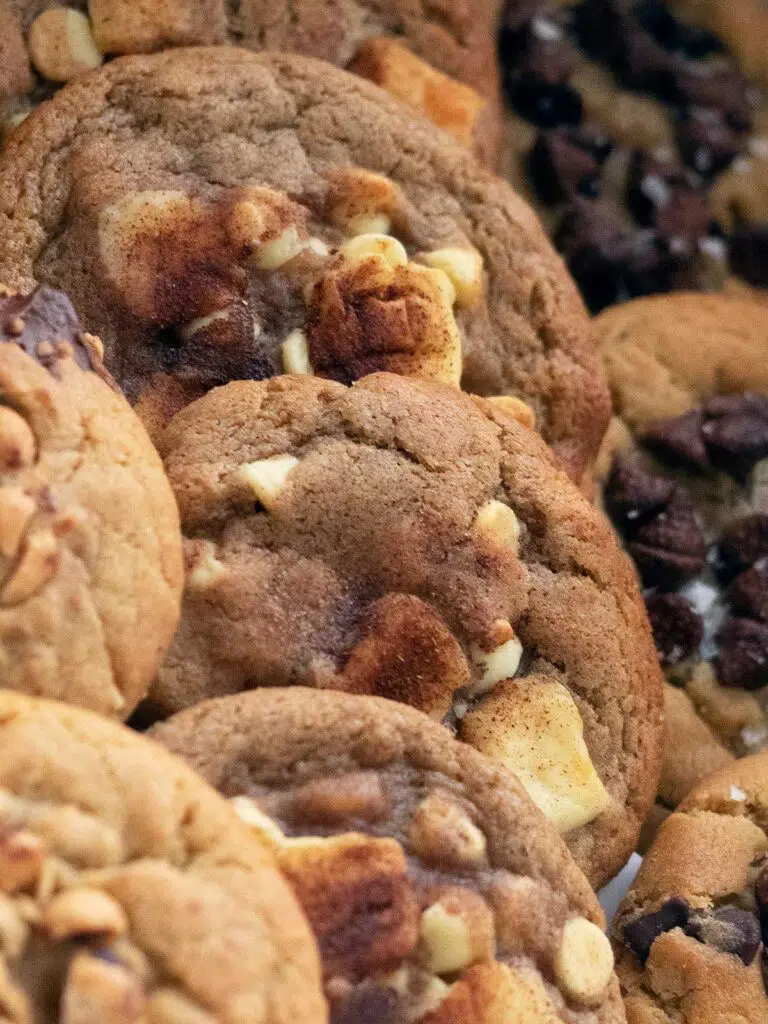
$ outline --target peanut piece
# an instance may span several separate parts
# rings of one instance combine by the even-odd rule
[[[121,906],[111,897],[99,889],[81,888],[68,889],[53,898],[43,912],[42,922],[51,938],[56,939],[70,938],[79,935],[94,935],[101,934],[112,937],[125,934],[128,929],[128,920]]]
[[[60,564],[60,555],[55,535],[49,530],[40,530],[27,538],[23,544],[20,558],[11,577],[6,582],[0,592],[0,605],[7,606],[18,604],[32,597],[55,576]]]
[[[285,486],[289,476],[299,463],[298,459],[289,455],[283,455],[255,461],[241,466],[239,472],[240,478],[253,492],[259,502],[269,511],[274,505]]]
[[[28,468],[33,465],[36,454],[36,441],[31,428],[25,419],[17,412],[7,406],[0,405],[0,472],[4,473]]]
[[[32,22],[28,37],[28,47],[31,59],[37,71],[44,77],[55,82],[66,82],[101,65],[103,58],[97,47],[88,19],[83,13],[67,7],[56,7],[44,11]]]
[[[613,975],[614,959],[610,942],[602,930],[586,918],[579,917],[568,920],[563,929],[562,943],[555,959],[555,973],[558,983],[570,998],[588,1005],[598,1002]]]

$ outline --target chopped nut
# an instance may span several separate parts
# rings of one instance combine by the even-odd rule
[[[502,502],[495,500],[491,500],[482,506],[478,511],[474,526],[475,530],[488,536],[516,554],[519,552],[520,524],[513,510]]]
[[[79,935],[90,935],[101,934],[112,937],[124,934],[128,929],[128,920],[121,906],[110,896],[98,889],[82,888],[71,888],[53,898],[43,912],[42,922],[52,939],[70,938]]]
[[[25,419],[17,412],[7,406],[0,405],[0,472],[8,472],[27,468],[33,465],[36,454],[36,441],[31,428]]]
[[[476,304],[482,294],[483,286],[483,262],[480,253],[474,249],[449,248],[430,251],[421,257],[427,265],[444,271],[451,281],[455,290],[455,302],[460,307],[469,307]]]
[[[299,329],[295,329],[289,333],[281,347],[282,359],[284,371],[289,374],[312,375],[313,371],[309,356],[309,349],[305,332]]]
[[[215,555],[216,547],[211,541],[199,541],[195,548],[194,554],[190,562],[191,566],[188,570],[187,579],[187,587],[192,591],[198,591],[210,589],[229,574],[227,568]]]
[[[26,944],[29,933],[29,926],[20,915],[14,901],[7,896],[1,894],[0,899],[0,954],[9,959],[15,959],[21,954]]]
[[[564,926],[562,942],[554,963],[557,981],[567,996],[584,1004],[595,1004],[600,998],[613,975],[614,961],[610,941],[599,927],[585,918],[578,917],[568,920]]]
[[[260,503],[268,510],[272,508],[285,486],[289,476],[299,463],[298,459],[289,455],[282,455],[256,461],[241,465],[239,472],[240,478],[253,492]]]
[[[471,964],[493,959],[495,952],[494,921],[490,908],[480,896],[467,889],[449,887],[442,892],[438,901],[430,905],[422,914],[420,937],[422,962],[426,970],[439,974],[447,974],[464,969]]]
[[[12,893],[25,888],[35,882],[40,874],[45,858],[43,843],[38,837],[27,831],[10,831],[0,836],[0,891]]]
[[[353,819],[374,821],[381,817],[387,809],[388,803],[379,775],[374,771],[362,771],[326,778],[319,778],[306,783],[293,794],[292,807],[302,819],[333,824],[342,824]]]
[[[19,559],[11,576],[0,591],[0,605],[7,606],[18,604],[32,597],[57,574],[60,562],[60,554],[55,536],[51,530],[40,530],[26,537],[22,545]]]
[[[233,808],[241,819],[257,834],[259,839],[272,849],[277,849],[285,843],[286,838],[279,826],[269,816],[265,814],[251,798],[241,795],[230,799]]]
[[[502,395],[498,396],[490,396],[486,400],[503,413],[529,429],[535,429],[535,414],[533,409],[526,403],[514,396]]]
[[[112,963],[88,952],[79,952],[71,960],[61,1001],[59,1021],[63,1024],[137,1024],[143,1020],[146,998],[143,984],[122,965]]]
[[[37,508],[35,501],[21,490],[16,488],[0,489],[0,555],[10,559],[16,555],[25,532]]]
[[[490,652],[485,651],[476,644],[472,649],[472,659],[480,674],[477,682],[473,683],[471,690],[474,695],[485,693],[500,681],[513,678],[519,667],[523,651],[522,644],[509,623],[505,623],[513,635]]]
[[[416,853],[429,862],[454,866],[475,866],[484,858],[486,850],[486,838],[455,800],[435,790],[421,802],[414,812],[410,830],[410,841]]]
[[[28,47],[31,59],[36,69],[43,77],[56,82],[66,82],[101,65],[103,58],[97,47],[88,19],[83,13],[67,7],[58,7],[43,11],[32,23],[28,36]]]
[[[154,992],[149,999],[147,1006],[147,1016],[150,1024],[217,1024],[215,1018],[181,994],[172,989],[164,988]]]
[[[344,168],[333,173],[331,181],[330,214],[333,221],[349,235],[376,234],[388,234],[401,201],[398,187],[389,179],[369,171],[358,168]]]
[[[408,255],[403,245],[396,239],[386,234],[368,233],[358,235],[344,244],[340,250],[340,255],[351,265],[355,265],[373,257],[382,260],[392,268],[405,267],[408,263]]]

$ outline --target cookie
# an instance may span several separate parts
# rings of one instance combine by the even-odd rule
[[[764,707],[768,686],[768,655],[765,600],[768,508],[768,337],[764,305],[738,297],[681,294],[638,300],[602,313],[593,323],[613,395],[617,418],[609,436],[603,472],[605,505],[638,568],[660,660],[670,681],[688,693],[687,709],[678,701],[682,715],[694,707],[713,736],[669,720],[661,796],[673,808],[688,788],[705,776],[724,747],[740,757],[768,744],[768,722]]]
[[[0,269],[18,282],[66,283],[84,322],[104,339],[107,365],[151,422],[211,387],[235,378],[264,378],[288,369],[349,380],[379,368],[461,382],[471,392],[515,394],[533,406],[539,427],[576,478],[584,473],[605,429],[608,402],[579,298],[529,208],[502,182],[483,173],[469,156],[424,122],[409,121],[383,93],[338,70],[306,59],[221,48],[125,58],[63,91],[31,117],[6,148],[0,171]]]
[[[88,711],[5,692],[0,695],[0,816],[2,823],[0,874],[3,946],[0,979],[4,1015],[14,1021],[46,1020],[173,1024],[183,1021],[282,1024],[327,1021],[317,951],[309,928],[269,849],[250,832],[230,806],[186,766],[153,742]]]
[[[297,688],[254,692],[206,702],[153,729],[154,737],[188,762],[236,805],[245,820],[274,842],[279,864],[296,891],[319,941],[326,990],[335,1024],[365,1020],[479,1024],[505,1020],[618,1022],[624,1020],[612,975],[613,958],[596,900],[560,840],[525,797],[521,787],[421,713],[381,699]]]
[[[448,723],[464,739],[499,763],[513,767],[536,802],[565,835],[580,864],[593,880],[607,878],[624,863],[655,790],[660,750],[660,674],[631,567],[599,514],[556,467],[538,435],[507,415],[504,402],[474,399],[444,385],[380,373],[349,387],[311,377],[283,377],[264,382],[237,382],[213,391],[177,415],[158,442],[181,509],[187,567],[187,587],[181,625],[149,696],[156,712],[165,715],[206,699],[261,686],[302,685],[345,690],[403,700]]]
[[[646,0],[632,5],[620,0],[583,0],[575,5],[507,0],[501,19],[499,47],[506,95],[513,113],[507,123],[504,165],[514,184],[520,183],[544,220],[593,312],[636,296],[683,289],[724,290],[729,270],[741,275],[737,232],[756,228],[765,220],[766,108],[757,89],[717,35],[679,20],[665,0]]]
[[[618,968],[629,1024],[711,1024],[728,1021],[759,1024],[768,1018],[768,995],[766,969],[768,934],[768,752],[745,759],[716,773],[691,792],[678,810],[663,825],[614,921]]]
[[[43,285],[28,295],[0,291],[0,648],[0,675],[3,687],[56,698],[114,716],[127,717],[145,693],[178,624],[183,577],[178,511],[160,460],[143,427],[102,366],[100,340],[84,333],[67,296]]]
[[[8,59],[0,77],[0,101],[8,98],[11,131],[18,113],[27,112],[61,85],[117,56],[183,46],[229,44],[251,49],[296,52],[354,70],[425,114],[492,165],[498,156],[500,110],[495,52],[495,0],[477,4],[462,0],[441,11],[407,0],[285,0],[268,6],[259,0],[231,4],[221,0],[165,0],[152,4],[130,0],[80,0],[64,5],[46,0],[8,0],[8,6],[0,6],[0,25],[5,31],[0,54]]]

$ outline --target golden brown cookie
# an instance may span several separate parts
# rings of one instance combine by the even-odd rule
[[[187,587],[181,626],[150,695],[156,708],[167,714],[205,699],[260,686],[304,685],[376,694],[413,704],[449,724],[468,742],[518,774],[535,801],[557,825],[592,880],[608,879],[630,853],[655,790],[660,752],[660,675],[631,567],[602,518],[554,465],[538,435],[507,416],[499,401],[474,399],[444,385],[378,373],[350,387],[309,377],[284,377],[265,382],[237,382],[213,391],[176,416],[159,442],[179,502],[186,541]]]
[[[356,73],[377,82],[408,105],[422,111],[493,166],[497,158],[500,110],[495,52],[495,0],[456,0],[444,8],[404,0],[280,0],[277,4],[254,0],[230,3],[222,0],[77,0],[2,0],[0,7],[0,56],[6,58],[0,76],[0,100],[17,98],[17,106],[9,109],[27,111],[63,83],[71,81],[112,57],[182,46],[229,44],[251,49],[295,52],[354,69]],[[35,73],[34,85],[30,73],[30,63]]]
[[[593,323],[611,388],[617,417],[601,461],[605,504],[639,570],[659,656],[669,680],[688,694],[674,697],[674,714],[667,717],[666,755],[660,797],[668,807],[674,807],[688,789],[716,766],[726,747],[738,757],[762,748],[768,741],[764,699],[768,691],[768,461],[768,329],[763,305],[743,298],[684,294],[635,301],[602,313]],[[707,729],[689,720],[694,708]]]
[[[492,1024],[503,1021],[620,1023],[624,1018],[612,976],[613,958],[597,902],[561,841],[528,801],[519,784],[420,713],[377,698],[296,688],[253,692],[210,701],[182,713],[152,730],[155,738],[181,756],[235,804],[245,820],[274,843],[279,864],[295,890],[319,941],[326,990],[336,1024],[356,1024],[360,1021]]]
[[[183,579],[178,511],[161,463],[144,428],[103,368],[99,339],[84,334],[67,296],[43,286],[28,296],[0,291],[0,677],[4,687],[59,699],[114,716],[127,717],[145,693],[177,626]]]
[[[220,48],[123,59],[61,92],[29,118],[7,147],[0,169],[0,269],[19,283],[66,283],[83,320],[104,338],[107,364],[150,421],[231,378],[263,378],[285,370],[316,373],[347,381],[379,368],[458,381],[470,392],[516,395],[533,406],[540,429],[576,479],[586,470],[604,432],[608,409],[581,302],[530,209],[502,182],[484,173],[466,153],[424,122],[410,121],[387,95],[345,73],[306,59]]]
[[[724,1024],[762,1024],[768,1017],[768,993],[766,989],[766,942],[768,938],[768,755],[765,751],[722,769],[690,793],[677,812],[663,823],[614,924],[618,968],[629,1024]]]
[[[324,1024],[328,1017],[321,991],[317,951],[306,922],[270,851],[206,783],[156,744],[98,716],[72,707],[4,692],[0,696],[0,916],[3,937],[0,982],[4,1015],[8,1020],[172,1024],[187,1022],[234,1024]]]

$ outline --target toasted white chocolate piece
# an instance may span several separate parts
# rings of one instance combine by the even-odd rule
[[[480,678],[471,685],[471,694],[476,695],[485,693],[497,683],[506,679],[512,679],[518,670],[523,651],[522,643],[512,629],[510,624],[506,623],[512,636],[489,653],[478,646],[474,646],[471,652],[472,660],[480,671]]]
[[[307,337],[304,331],[300,329],[292,330],[281,345],[281,352],[284,371],[288,374],[313,375],[313,369],[310,361]]]
[[[438,901],[423,912],[421,920],[420,939],[422,946],[424,968],[437,974],[447,974],[466,968],[473,960],[469,930],[466,923],[461,915],[449,913]]]
[[[96,44],[88,18],[82,12],[66,7],[55,7],[44,11],[33,21],[28,33],[28,48],[31,60],[36,69],[43,77],[56,82],[66,82],[101,65],[104,59]]]
[[[555,680],[541,678],[501,684],[481,705],[467,713],[462,722],[462,737],[482,753],[516,774],[531,798],[562,834],[590,822],[606,809],[610,802],[610,797],[595,769],[583,737],[583,724],[577,707],[567,688]]]
[[[510,507],[502,502],[494,499],[489,501],[479,509],[475,521],[474,530],[484,534],[515,553],[519,553],[520,525],[516,515]]]
[[[426,860],[439,863],[443,861],[461,867],[476,865],[484,858],[487,846],[486,837],[456,802],[447,795],[434,790],[424,798],[413,814],[410,831],[410,841],[419,856]]]
[[[239,472],[241,480],[249,486],[260,503],[268,510],[272,507],[285,487],[288,477],[298,464],[299,460],[289,455],[279,455],[245,464],[240,467]]]
[[[611,979],[614,968],[614,957],[609,939],[597,925],[582,916],[567,921],[564,927],[562,941],[554,962],[555,973],[558,983],[569,997],[582,1003],[591,1004],[599,1001]]]
[[[478,250],[453,247],[430,251],[421,257],[427,265],[444,271],[451,281],[455,291],[455,303],[460,307],[468,307],[474,305],[482,295],[483,287],[483,259]]]
[[[295,225],[289,225],[278,237],[260,244],[254,255],[254,262],[259,269],[266,271],[279,269],[302,252],[307,246],[301,238],[298,229]]]
[[[408,256],[403,244],[390,235],[377,233],[365,233],[352,238],[341,247],[340,253],[344,260],[352,264],[357,264],[371,257],[378,257],[391,267],[405,267],[408,263]]]
[[[331,197],[330,213],[332,221],[350,236],[373,233],[388,234],[392,225],[392,219],[400,202],[399,189],[390,179],[361,168],[341,168],[331,174]]]

